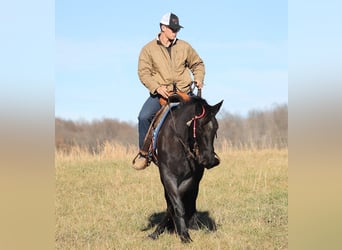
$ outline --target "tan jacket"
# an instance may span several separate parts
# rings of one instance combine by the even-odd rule
[[[203,83],[205,72],[204,63],[197,53],[191,46],[190,44],[182,40],[176,40],[171,47],[171,58],[166,47],[162,45],[158,39],[155,39],[144,46],[140,53],[138,65],[138,73],[140,80],[149,90],[152,94],[156,94],[156,89],[161,85],[166,85],[169,91],[173,91],[173,83],[176,83],[179,90],[186,93],[190,91],[190,85],[192,80],[201,82]],[[192,79],[191,72],[193,76]]]

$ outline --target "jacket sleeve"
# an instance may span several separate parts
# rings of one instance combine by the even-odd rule
[[[144,85],[147,89],[148,88],[151,94],[155,94],[156,93],[156,89],[160,86],[159,84],[154,77],[155,73],[153,69],[152,61],[148,52],[148,49],[145,47],[141,50],[138,63],[138,75],[140,80]]]
[[[194,77],[194,81],[198,81],[203,83],[205,74],[205,66],[203,61],[194,49],[189,45],[188,60],[188,65]]]

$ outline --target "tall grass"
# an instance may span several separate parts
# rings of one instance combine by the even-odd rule
[[[197,205],[199,212],[212,219],[216,225],[216,231],[209,228],[196,231],[190,230],[193,242],[185,245],[174,235],[162,234],[158,240],[154,241],[147,237],[155,228],[153,223],[166,208],[162,186],[160,182],[158,169],[154,164],[142,171],[136,171],[131,166],[131,161],[137,152],[135,147],[128,147],[117,144],[106,143],[98,146],[102,149],[95,154],[76,146],[70,153],[56,152],[56,249],[288,249],[288,221],[287,212],[288,200],[287,196],[288,180],[288,153],[286,149],[264,149],[264,150],[221,148],[217,150],[221,160],[221,165],[210,170],[206,170],[200,185],[200,190]]]

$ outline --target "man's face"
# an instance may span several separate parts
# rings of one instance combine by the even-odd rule
[[[164,30],[166,37],[170,40],[174,40],[176,38],[178,31],[179,33],[179,29],[177,30],[171,29],[169,26],[165,26],[166,28]]]

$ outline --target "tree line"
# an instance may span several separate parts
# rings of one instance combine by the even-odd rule
[[[224,145],[235,148],[286,148],[288,145],[288,107],[286,103],[280,105],[276,105],[270,109],[266,110],[251,110],[246,117],[236,114],[225,111],[221,111],[218,116],[219,129],[217,135],[216,145],[219,147]],[[138,133],[137,124],[120,121],[116,119],[106,119],[89,121],[79,120],[77,121],[60,118],[55,118],[55,145],[57,150],[69,151],[73,146],[77,146],[88,149],[89,151],[96,152],[101,144],[108,142],[119,143],[123,145],[137,145],[138,141]]]
[[[268,110],[251,110],[246,117],[223,111],[222,117],[219,121],[218,140],[219,144],[226,143],[235,148],[239,148],[244,147],[261,149],[262,148],[287,148],[288,144],[288,107],[286,103],[281,105],[277,105]]]

